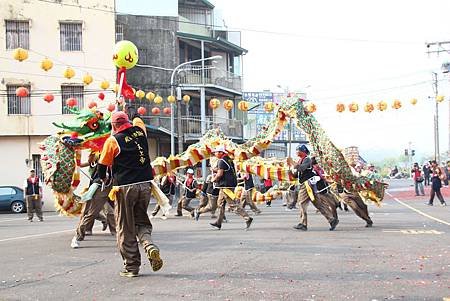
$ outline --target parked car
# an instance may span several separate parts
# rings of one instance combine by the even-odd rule
[[[15,186],[0,186],[0,210],[10,210],[16,213],[21,213],[26,211],[26,206],[24,200],[24,194],[23,189],[19,188]]]

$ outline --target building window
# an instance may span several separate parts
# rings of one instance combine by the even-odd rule
[[[61,51],[82,51],[82,23],[66,22],[60,22],[60,47]]]
[[[44,181],[44,179],[41,164],[41,155],[37,154],[33,154],[32,157],[32,167],[35,171],[37,176],[38,176],[41,181]]]
[[[29,20],[6,20],[6,49],[12,49],[19,48],[29,49]]]
[[[143,49],[139,48],[138,51],[139,59],[138,63],[142,65],[146,65],[148,64],[147,57],[147,49]]]
[[[20,87],[24,87],[28,89],[30,92],[30,85],[7,85],[7,93],[8,111],[8,115],[30,115],[30,106],[31,108],[30,94],[26,97],[18,97],[16,94],[16,89]]]
[[[77,102],[77,103],[76,107],[81,110],[84,106],[84,86],[82,85],[62,85],[61,87],[62,103],[62,114],[72,114],[72,112],[70,112],[66,106],[66,100],[70,98],[75,98]]]
[[[116,34],[115,39],[116,37],[116,42],[123,40],[124,35],[123,30],[124,27],[123,24],[116,23],[116,27],[115,25],[116,30]]]

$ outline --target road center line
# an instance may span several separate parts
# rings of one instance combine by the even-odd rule
[[[450,223],[437,218],[432,216],[417,209],[401,201],[388,192],[385,193],[402,205],[424,216],[428,218],[443,224],[450,226]]]

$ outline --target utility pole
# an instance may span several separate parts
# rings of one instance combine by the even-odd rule
[[[436,97],[438,92],[437,85],[437,74],[433,72],[434,78],[434,83],[433,83],[435,95],[435,102],[436,107],[435,114],[435,159],[438,163],[440,162],[439,143],[438,117],[438,103]],[[428,57],[431,54],[436,54],[438,57],[440,53],[445,53],[450,54],[450,41],[438,41],[434,42],[426,43]],[[442,73],[450,73],[450,63],[446,63],[442,64]],[[450,138],[450,100],[449,102],[449,118],[448,131],[448,135]],[[450,140],[449,138],[448,146],[448,154],[450,157]]]
[[[435,140],[434,138],[435,144],[435,159],[438,163],[439,165],[440,159],[439,138],[439,108],[437,99],[438,93],[438,85],[437,74],[438,73],[434,72],[432,73],[433,77],[433,82],[434,98],[435,106],[434,127],[434,132]]]

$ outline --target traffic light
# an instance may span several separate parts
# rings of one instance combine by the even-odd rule
[[[404,152],[405,156],[408,156],[408,149],[405,149]]]
[[[414,156],[415,154],[415,150],[411,150],[411,156]]]

